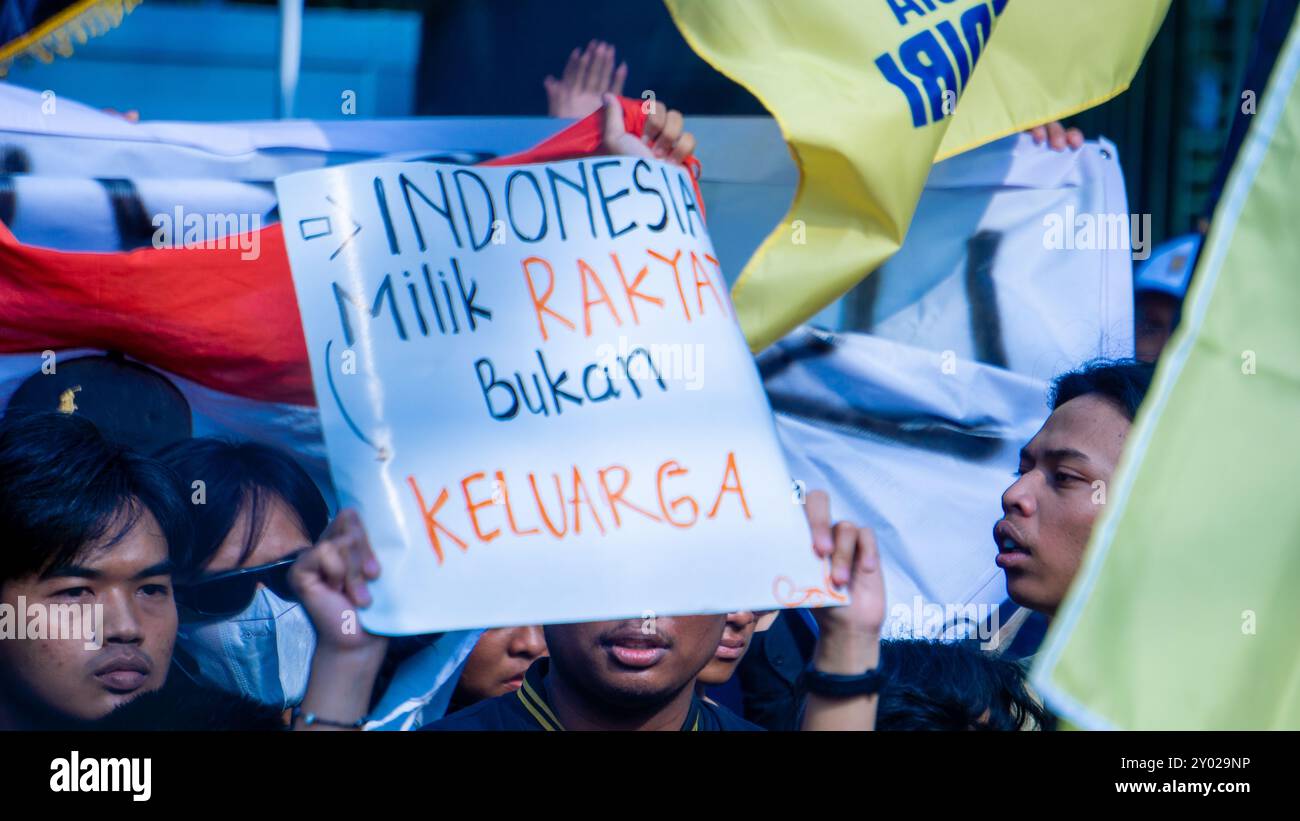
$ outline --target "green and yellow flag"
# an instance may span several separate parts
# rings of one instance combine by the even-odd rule
[[[1009,134],[1089,108],[1125,90],[1168,9],[1166,0],[731,0],[665,0],[675,22],[695,51],[720,71],[749,89],[777,119],[801,173],[800,185],[790,212],[754,254],[732,290],[739,319],[753,350],[762,349],[847,291],[899,249],[933,162]]]
[[[1300,241],[1296,213],[1300,183],[1300,27],[1297,22],[1283,48],[1212,221],[1179,328],[1166,349],[1150,393],[1129,436],[1126,451],[1078,577],[1051,628],[1031,676],[1051,708],[1079,727],[1137,729],[1300,729],[1300,421]]]

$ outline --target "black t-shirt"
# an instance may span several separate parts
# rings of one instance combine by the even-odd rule
[[[548,659],[539,659],[526,672],[523,685],[515,692],[483,701],[419,728],[423,731],[556,731],[564,729],[553,709],[546,700],[543,682],[548,669]],[[761,727],[746,721],[724,707],[693,697],[682,731],[762,731]]]

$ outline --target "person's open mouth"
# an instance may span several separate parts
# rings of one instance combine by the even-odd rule
[[[1018,530],[1008,520],[1002,519],[994,526],[994,540],[998,549],[998,554],[994,562],[1001,568],[1007,570],[1018,568],[1031,559],[1031,551],[1025,544]]]

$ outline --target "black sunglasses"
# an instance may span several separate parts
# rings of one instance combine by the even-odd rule
[[[299,554],[295,554],[278,561],[250,568],[238,568],[195,581],[175,585],[175,598],[180,605],[201,616],[208,617],[228,617],[236,614],[247,608],[254,598],[259,583],[264,585],[276,595],[286,600],[297,601],[289,582],[288,573]]]

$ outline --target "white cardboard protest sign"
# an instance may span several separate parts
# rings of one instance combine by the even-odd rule
[[[776,440],[771,412],[734,316],[689,175],[678,167],[629,158],[595,158],[544,165],[487,168],[417,163],[366,163],[289,175],[275,182],[332,473],[342,504],[358,506],[384,571],[362,623],[372,631],[391,634],[833,603]]]

